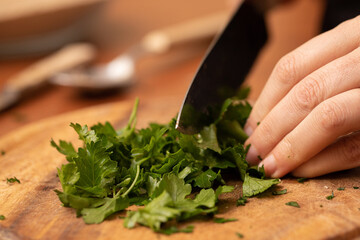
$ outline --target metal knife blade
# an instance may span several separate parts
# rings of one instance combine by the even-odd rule
[[[224,99],[222,96],[222,92],[232,89],[236,89],[243,83],[255,60],[259,52],[267,40],[267,35],[265,23],[263,15],[250,3],[245,1],[238,8],[223,31],[212,44],[209,49],[207,54],[199,68],[189,88],[177,119],[176,128],[181,132],[187,134],[193,134],[199,132],[207,123],[207,119],[210,113],[209,106],[221,103]]]

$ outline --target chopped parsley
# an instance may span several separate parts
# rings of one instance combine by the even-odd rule
[[[15,182],[20,183],[20,180],[15,177],[11,178],[8,178],[6,179],[7,183],[17,183]]]
[[[245,206],[245,205],[247,202],[247,197],[240,197],[237,201],[237,206],[241,206],[239,205],[244,206]]]
[[[192,233],[194,228],[194,226],[193,225],[189,225],[184,228],[182,228],[180,229],[175,226],[173,226],[163,229],[159,230],[159,232],[167,235],[171,235],[172,234],[181,232],[186,233]]]
[[[3,150],[1,150],[1,154],[2,156],[6,154],[7,153]]]
[[[292,201],[285,203],[285,205],[292,206],[293,207],[300,208],[300,205],[295,201]]]
[[[226,218],[228,219],[224,218],[215,218],[212,220],[216,223],[222,223],[220,224],[224,223],[236,221],[238,221],[238,219],[234,218]]]
[[[303,183],[309,179],[307,178],[299,178],[297,180],[299,183]]]
[[[152,123],[145,129],[135,129],[138,100],[136,102],[127,125],[118,131],[108,122],[90,127],[72,123],[70,126],[75,130],[83,144],[77,151],[72,143],[61,140],[57,143],[51,139],[51,145],[66,157],[67,163],[58,169],[58,176],[63,190],[54,190],[64,206],[74,208],[77,214],[88,224],[100,223],[113,214],[124,210],[133,205],[144,206],[135,211],[128,211],[124,221],[124,227],[133,228],[139,225],[147,226],[156,232],[168,234],[193,230],[190,226],[180,230],[177,226],[166,228],[168,222],[184,221],[199,216],[212,216],[216,213],[219,196],[224,193],[232,192],[234,187],[227,185],[223,177],[223,172],[237,173],[238,179],[243,181],[243,197],[237,201],[241,205],[246,203],[246,198],[260,194],[274,185],[280,183],[280,179],[266,179],[262,168],[258,169],[250,168],[245,160],[248,148],[243,146],[245,139],[242,130],[252,107],[245,100],[236,97],[227,99],[209,124],[200,133],[193,135],[184,135],[175,129],[175,118],[167,124]]]
[[[345,190],[345,187],[341,187],[337,188],[338,191],[342,191]]]
[[[287,189],[282,189],[284,190],[274,191],[271,193],[274,195],[282,195],[287,193]]]
[[[328,200],[332,200],[335,196],[334,197],[334,193],[332,190],[332,194],[328,196],[326,196],[327,201]]]
[[[244,235],[238,232],[236,232],[236,235],[240,238],[244,238]]]
[[[359,189],[359,187],[355,186],[354,185],[353,189]]]
[[[0,215],[0,220],[5,220],[6,219],[4,215]]]

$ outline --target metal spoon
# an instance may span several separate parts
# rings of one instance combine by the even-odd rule
[[[154,31],[149,33],[137,44],[105,65],[96,66],[86,69],[75,69],[55,74],[50,80],[50,82],[59,85],[79,88],[89,90],[104,90],[125,87],[133,83],[135,72],[135,66],[138,59],[153,54],[158,54],[163,53],[176,44],[213,37],[223,27],[230,15],[230,11],[225,11],[219,13],[186,22]]]

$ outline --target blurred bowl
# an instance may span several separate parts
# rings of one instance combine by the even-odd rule
[[[0,58],[14,57],[28,55],[37,55],[47,53],[55,50],[68,43],[84,40],[91,29],[94,22],[100,18],[103,7],[108,0],[15,0],[0,0]]]

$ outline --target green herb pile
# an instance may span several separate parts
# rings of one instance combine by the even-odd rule
[[[147,226],[158,232],[167,232],[165,226],[174,225],[169,228],[170,232],[180,232],[173,223],[205,215],[211,217],[216,213],[219,194],[233,191],[234,187],[226,185],[223,177],[227,174],[235,173],[239,180],[243,181],[242,196],[238,196],[244,205],[247,198],[263,192],[281,181],[277,179],[265,179],[263,169],[250,168],[245,160],[247,150],[243,145],[246,138],[243,128],[252,107],[244,100],[238,97],[234,97],[226,100],[218,110],[211,124],[205,127],[199,134],[191,135],[185,135],[175,130],[175,119],[171,120],[169,124],[150,124],[148,128],[137,130],[135,126],[138,101],[136,102],[128,123],[123,129],[117,131],[108,123],[95,125],[90,128],[76,124],[71,124],[83,142],[83,146],[76,151],[71,143],[60,140],[58,144],[52,140],[51,144],[61,153],[65,155],[68,163],[57,170],[62,187],[62,191],[55,190],[64,206],[76,209],[77,215],[82,217],[87,224],[99,223],[112,214],[122,211],[132,205],[144,206],[135,211],[128,211],[124,221],[125,227],[132,228],[139,224]],[[192,231],[191,226],[183,231]]]

